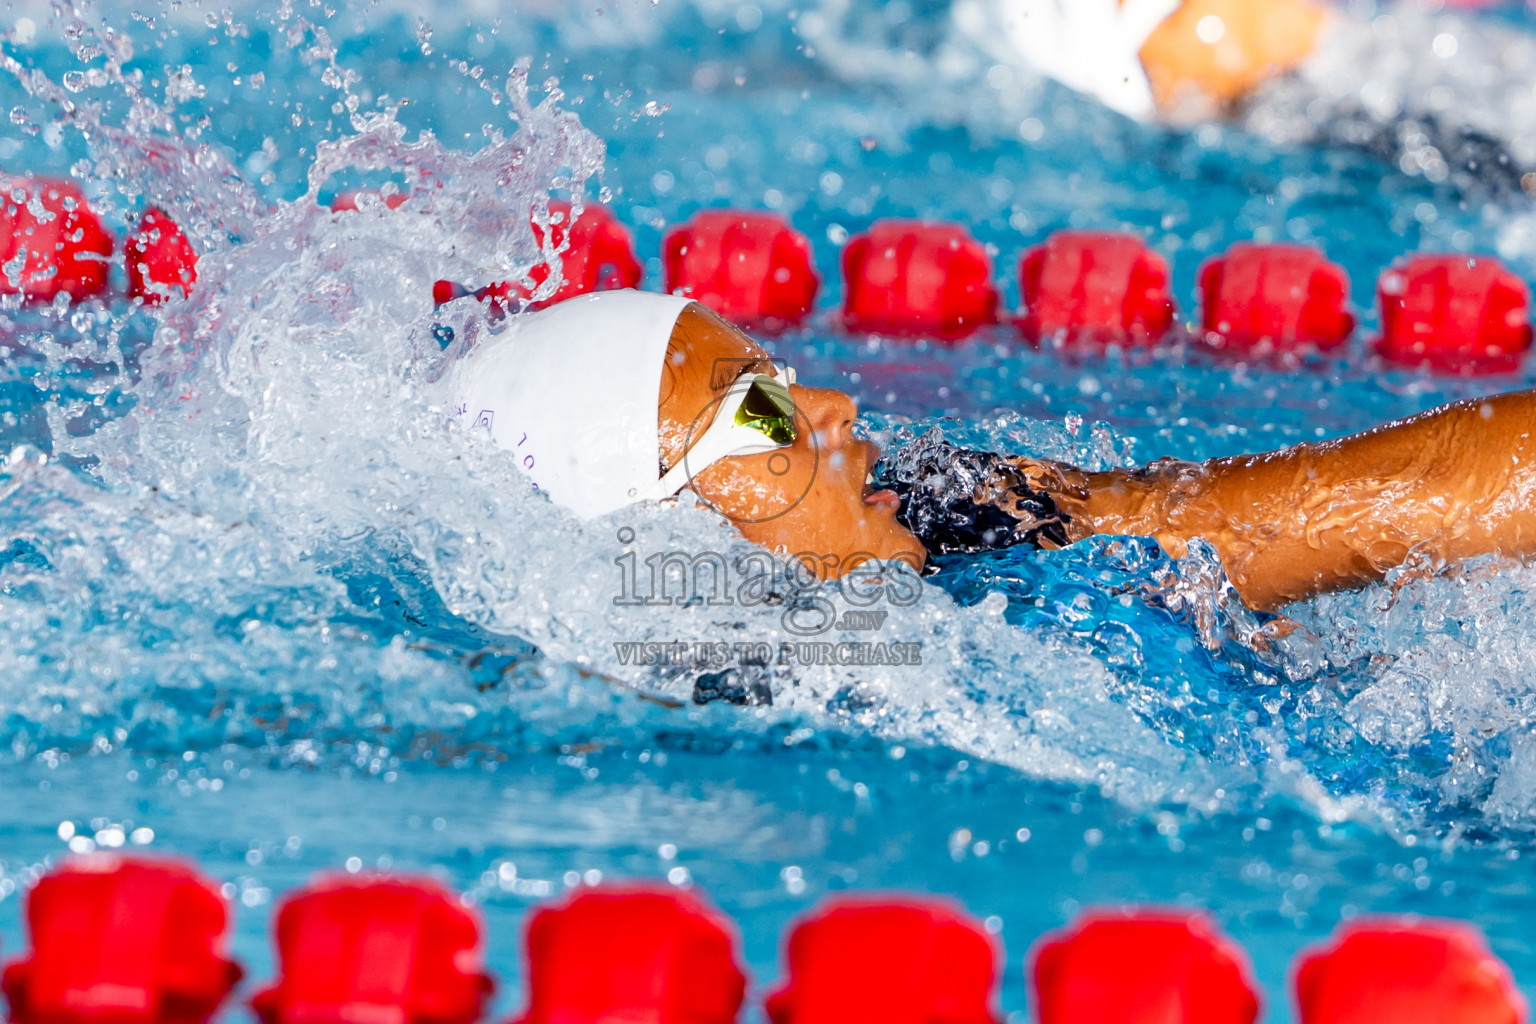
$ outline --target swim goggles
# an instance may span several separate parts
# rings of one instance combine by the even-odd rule
[[[679,492],[696,475],[724,458],[758,454],[786,447],[794,443],[798,435],[795,405],[788,388],[797,381],[794,369],[785,365],[773,374],[745,374],[736,380],[722,398],[710,423],[698,440],[657,484],[653,499],[669,497]]]

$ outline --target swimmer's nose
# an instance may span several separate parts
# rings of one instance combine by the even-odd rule
[[[853,399],[844,393],[833,390],[795,386],[791,392],[799,413],[817,435],[817,444],[824,450],[835,450],[846,445],[853,438],[852,428],[857,415],[857,406]]]

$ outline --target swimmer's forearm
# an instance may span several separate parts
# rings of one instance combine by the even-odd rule
[[[1151,34],[1141,51],[1142,62],[1160,109],[1165,113],[1187,112],[1205,117],[1247,96],[1264,81],[1294,69],[1315,51],[1333,19],[1343,16],[1313,0],[1187,0]]]
[[[1301,445],[1278,452],[1197,463],[1159,462],[1138,471],[1079,474],[1064,507],[1075,517],[1076,536],[1098,533],[1154,536],[1173,555],[1183,555],[1191,538],[1202,537],[1216,547],[1236,588],[1250,606],[1264,608],[1374,581],[1415,555],[1443,564],[1491,553],[1523,558],[1536,552],[1536,393],[1528,392],[1457,404],[1334,442]]]

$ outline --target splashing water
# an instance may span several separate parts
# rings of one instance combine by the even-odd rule
[[[65,11],[62,33],[87,72],[65,72],[62,84],[11,59],[10,71],[90,146],[85,170],[111,208],[153,202],[184,222],[203,254],[196,293],[155,318],[103,308],[81,328],[32,337],[48,443],[15,449],[6,464],[10,533],[3,655],[13,687],[12,746],[163,743],[348,733],[371,701],[391,728],[456,729],[497,702],[467,691],[472,657],[451,653],[469,637],[518,666],[541,660],[684,701],[701,675],[698,663],[650,664],[636,644],[760,644],[777,654],[804,637],[805,615],[839,624],[854,607],[845,593],[786,580],[768,602],[683,600],[687,580],[661,578],[662,603],[623,602],[623,570],[659,553],[716,554],[731,571],[762,559],[709,513],[682,508],[638,510],[580,525],[535,495],[503,456],[465,441],[445,419],[436,382],[449,358],[496,328],[467,300],[434,316],[431,281],[516,279],[544,258],[529,227],[552,189],[579,193],[602,168],[605,146],[566,109],[552,80],[534,105],[523,60],[501,88],[515,131],[486,126],[479,149],[452,149],[427,132],[408,142],[398,103],[374,113],[359,111],[361,74],[342,65],[326,28],[280,12],[282,37],[334,95],[351,133],[318,141],[299,197],[272,202],[244,180],[217,144],[178,129],[177,105],[203,96],[190,69],[173,74],[162,103],[150,98],[127,35]],[[1285,792],[1334,817],[1361,812],[1360,797],[1328,765],[1342,758],[1449,745],[1449,768],[1432,773],[1441,808],[1425,807],[1418,777],[1382,770],[1395,807],[1418,819],[1488,813],[1507,825],[1526,813],[1505,786],[1469,783],[1465,767],[1524,763],[1500,724],[1512,696],[1441,697],[1446,713],[1401,711],[1425,654],[1392,649],[1390,636],[1437,637],[1450,621],[1475,631],[1484,617],[1442,611],[1495,585],[1519,593],[1519,573],[1470,591],[1458,581],[1400,582],[1398,594],[1433,587],[1431,610],[1397,628],[1342,619],[1383,602],[1379,594],[1328,599],[1298,613],[1302,629],[1284,639],[1239,606],[1209,550],[1171,561],[1144,542],[1120,541],[1052,557],[1012,552],[960,561],[908,602],[888,602],[882,636],[922,640],[921,666],[756,665],[747,673],[775,695],[773,722],[804,722],[951,747],[1040,777],[1091,783],[1132,802],[1214,807]],[[1087,449],[1027,418],[951,426],[953,440],[995,450],[1128,465],[1128,451],[1102,426]],[[361,213],[332,214],[317,200],[341,176],[377,171],[405,179],[398,212],[365,199]],[[1319,719],[1349,725],[1357,739],[1319,752],[1308,728]],[[400,626],[418,616],[453,638],[437,651]],[[1348,683],[1373,656],[1405,667],[1365,669],[1370,682],[1347,700]],[[869,639],[834,625],[812,639],[837,644]],[[1458,664],[1448,655],[1419,670],[1446,683]],[[77,100],[84,89],[118,90],[115,104]],[[192,731],[187,708],[223,708]],[[437,339],[445,323],[462,339],[445,356]],[[381,616],[381,593],[414,610]],[[886,433],[898,444],[912,433],[898,419]]]
[[[838,239],[883,213],[961,213],[1002,253],[1039,227],[1105,221],[1143,226],[1188,287],[1199,261],[1239,233],[1317,224],[1356,187],[1361,164],[1327,177],[1337,150],[1274,154],[1263,146],[1299,143],[1267,122],[1205,142],[1125,125],[1018,72],[1005,83],[943,17],[857,4],[804,5],[791,32],[786,7],[761,4],[756,22],[704,2],[674,10],[536,11],[506,34],[392,22],[370,50],[330,19],[284,7],[266,20],[160,14],[126,30],[75,7],[31,19],[59,43],[39,58],[11,28],[5,66],[19,85],[17,163],[71,170],[115,225],[156,204],[185,227],[201,255],[194,295],[154,311],[112,303],[4,310],[0,334],[0,710],[17,777],[76,757],[76,792],[92,787],[80,753],[207,764],[202,781],[269,763],[271,792],[297,792],[285,771],[318,764],[467,784],[455,772],[554,754],[583,776],[667,748],[695,774],[777,779],[754,806],[792,806],[792,755],[854,794],[853,778],[997,825],[1035,798],[1051,806],[1032,826],[1043,838],[1119,830],[1125,857],[1202,833],[1210,864],[1237,853],[1221,823],[1285,821],[1325,845],[1323,828],[1520,850],[1533,820],[1531,571],[1477,563],[1440,576],[1409,566],[1382,586],[1257,617],[1238,602],[1208,547],[1175,561],[1141,538],[1102,538],[1063,552],[1010,551],[942,559],[938,575],[880,590],[878,630],[860,629],[858,594],[811,585],[684,500],[580,524],[536,494],[506,456],[466,437],[446,414],[441,379],[453,357],[501,329],[470,299],[433,311],[432,281],[526,281],[530,266],[560,258],[530,230],[554,194],[615,200],[649,252],[661,226],[713,201],[794,206],[834,293]],[[955,444],[1107,467],[1169,454],[1199,458],[1337,433],[1530,376],[1475,383],[1387,375],[1365,362],[1236,367],[1181,350],[1087,355],[1026,350],[1002,330],[953,349],[840,337],[817,326],[769,342],[813,383],[841,383],[865,402],[869,435],[898,449],[931,432]],[[1469,212],[1439,192],[1380,189],[1390,229],[1333,219],[1359,290],[1389,253],[1468,232],[1529,265],[1529,215],[1518,207]],[[833,665],[820,646],[920,642],[920,664]],[[945,824],[942,865],[979,862],[980,821]],[[364,193],[355,212],[331,213],[321,198],[357,186],[406,197],[397,210]],[[909,59],[945,73],[924,96],[885,72]],[[915,854],[863,879],[943,879]],[[170,33],[180,24],[228,49],[198,61]],[[1019,123],[1051,107],[1040,149],[1019,142]],[[995,770],[1002,797],[970,784],[955,762]],[[1295,128],[1293,97],[1276,92],[1257,108]],[[633,50],[629,65],[589,84],[580,69]],[[615,781],[598,819],[652,784]],[[885,824],[923,833],[935,811],[918,809]],[[1301,925],[1303,887],[1286,882],[1287,919]],[[773,704],[693,706],[712,691]],[[718,650],[768,651],[727,673]],[[731,127],[687,129],[690,103]],[[755,42],[717,53],[715,24]],[[918,764],[936,796],[902,789]],[[723,863],[746,841],[712,834]],[[1310,876],[1349,876],[1341,853]],[[1079,892],[1075,865],[1051,892]]]
[[[549,95],[536,107],[529,100],[526,64],[514,68],[506,82],[515,132],[487,128],[488,143],[472,153],[452,152],[427,133],[410,143],[392,111],[350,115],[353,134],[318,145],[304,196],[270,205],[242,181],[215,145],[189,143],[121,65],[132,49],[118,33],[95,33],[74,14],[64,28],[83,60],[110,54],[104,73],[131,101],[126,126],[108,127],[98,105],[77,106],[37,70],[20,77],[32,94],[61,106],[62,119],[91,142],[97,181],[171,210],[202,250],[195,294],[146,325],[144,315],[107,310],[26,336],[19,358],[42,361],[33,383],[47,392],[45,445],[16,447],[6,462],[9,543],[5,657],[14,683],[16,742],[92,742],[86,722],[124,719],[104,739],[127,743],[140,717],[175,734],[178,709],[144,697],[173,687],[232,699],[285,700],[310,680],[291,680],[270,693],[262,688],[306,665],[317,672],[316,694],[350,691],[346,679],[444,677],[432,661],[368,633],[379,623],[343,621],[362,613],[334,566],[386,550],[415,568],[441,560],[447,533],[472,536],[490,521],[505,543],[505,523],[554,518],[510,468],[468,452],[444,474],[445,454],[458,448],[440,412],[418,398],[430,374],[431,282],[438,277],[512,276],[559,253],[536,247],[529,215],[546,217],[549,188],[575,191],[601,166],[603,146]],[[378,203],[359,214],[334,215],[316,203],[319,190],[339,171],[378,169],[408,173],[416,179],[405,212],[385,218]],[[295,17],[285,34],[344,96],[357,79],[340,73],[325,31]],[[452,478],[468,476],[473,465],[481,481],[473,493],[455,492]]]
[[[193,298],[167,308],[129,376],[94,375],[87,392],[48,405],[52,458],[19,449],[8,462],[12,508],[23,509],[11,564],[26,582],[8,589],[6,653],[19,686],[17,743],[87,742],[86,730],[122,718],[103,739],[133,745],[135,730],[168,732],[184,743],[182,699],[144,702],[144,694],[180,688],[233,711],[210,738],[222,742],[271,719],[289,722],[288,703],[369,688],[368,679],[413,680],[404,693],[376,693],[390,719],[443,728],[446,707],[417,712],[422,687],[445,671],[376,624],[339,625],[362,613],[348,594],[370,572],[399,589],[431,587],[446,613],[498,636],[519,637],[551,660],[661,694],[688,698],[697,667],[626,665],[629,644],[764,644],[773,651],[803,638],[778,603],[625,607],[615,557],[717,550],[727,564],[757,559],[749,547],[709,514],[676,509],[624,513],[609,523],[579,525],[535,495],[502,455],[469,445],[448,426],[433,385],[442,368],[429,299],[433,279],[519,278],[537,260],[528,217],[550,188],[578,189],[600,166],[603,145],[550,98],[530,107],[523,65],[506,82],[518,131],[464,155],[427,136],[410,144],[391,113],[350,116],[354,134],[318,145],[305,194],[267,209],[210,146],[194,147],[164,133],[173,122],[109,59],[106,72],[133,100],[128,127],[113,130],[35,74],[26,83],[111,155],[94,172],[187,218],[204,252]],[[943,743],[1047,777],[1100,783],[1134,801],[1208,801],[1224,773],[1165,743],[1107,695],[1108,674],[1085,651],[1011,627],[993,606],[967,612],[932,588],[885,619],[884,635],[923,640],[922,666],[765,665],[783,709],[893,738]],[[332,215],[315,201],[331,176],[348,171],[400,171],[413,183],[401,210]],[[339,73],[326,33],[297,19],[288,33],[345,96],[357,77]],[[811,615],[838,621],[854,606],[840,590],[802,594]],[[300,719],[356,728],[359,705],[344,698]],[[129,410],[78,436],[70,429],[113,393]],[[81,359],[79,345],[39,345],[57,375]],[[101,364],[127,366],[119,321],[110,321]],[[464,345],[491,327],[468,309],[452,322]],[[816,643],[862,640],[846,630],[816,631]],[[29,683],[46,664],[55,680],[41,692]]]
[[[212,867],[242,903],[240,955],[264,965],[262,906],[318,868],[347,863],[440,870],[486,909],[497,970],[516,979],[516,920],[531,902],[600,873],[696,880],[738,918],[756,975],[772,976],[778,930],[811,899],[848,885],[944,889],[1008,926],[1009,958],[1084,901],[1156,900],[1209,905],[1248,946],[1275,999],[1295,947],[1358,910],[1412,910],[1475,919],[1522,973],[1531,807],[1531,571],[1478,563],[1445,574],[1408,566],[1380,586],[1258,616],[1242,608],[1209,547],[1172,560],[1145,539],[1098,539],[1067,551],[945,556],[935,577],[886,583],[875,606],[775,566],[708,511],[679,502],[579,524],[536,494],[505,456],[465,437],[445,414],[441,379],[456,354],[502,329],[469,300],[432,312],[432,281],[502,282],[558,257],[530,232],[554,194],[612,202],[645,253],[701,203],[778,208],[810,234],[833,303],[841,240],[880,215],[951,215],[994,247],[1007,293],[1018,248],[1057,226],[1133,227],[1169,258],[1182,297],[1203,260],[1242,235],[1324,239],[1367,309],[1373,273],[1403,249],[1487,246],[1530,273],[1531,216],[1509,189],[1372,162],[1375,143],[1317,137],[1311,106],[1328,82],[1281,83],[1252,106],[1246,128],[1199,126],[1184,135],[1125,124],[976,45],[944,5],[697,3],[535,6],[456,19],[284,6],[271,15],[187,9],[105,19],[85,6],[16,17],[3,47],[14,136],[0,139],[7,172],[72,173],[118,230],[151,203],[170,211],[201,252],[195,295],[153,311],[107,302],[0,310],[0,695],[9,811],[0,820],[0,926],[12,932],[15,892],[61,851],[145,834]],[[1001,329],[955,347],[844,337],[820,322],[769,343],[813,384],[841,384],[866,405],[865,430],[890,449],[924,438],[1105,468],[1162,456],[1206,457],[1327,436],[1532,377],[1453,382],[1385,372],[1357,350],[1340,361],[1234,365],[1176,347],[1149,353],[1034,352]],[[1415,118],[1432,104],[1491,45],[1513,55],[1493,89],[1523,67],[1517,20],[1457,29],[1460,52],[1433,84],[1388,83]],[[920,642],[920,665],[836,665],[816,645]],[[1446,21],[1404,14],[1388,57],[1434,44]],[[1522,155],[1514,110],[1505,121],[1469,121]],[[357,212],[330,213],[321,200],[360,188]],[[1002,1004],[1023,1008],[1023,975],[1007,973]],[[755,655],[729,672],[716,655],[739,644]]]

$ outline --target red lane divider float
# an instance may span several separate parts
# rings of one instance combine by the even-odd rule
[[[482,970],[479,921],[450,892],[431,880],[332,875],[285,900],[275,922],[280,978],[250,1000],[263,1024],[470,1024],[479,1019],[495,982]]]
[[[194,868],[176,862],[98,854],[69,861],[46,874],[24,898],[32,952],[7,966],[0,978],[14,1024],[206,1024],[243,974],[222,949],[228,922],[225,900]],[[274,920],[279,976],[250,1001],[263,1024],[474,1024],[495,986],[483,967],[479,920],[453,893],[427,878],[337,876],[323,877],[283,901]],[[734,1024],[747,988],[731,923],[692,892],[653,882],[582,889],[530,916],[526,938],[528,1006],[511,1024]],[[786,977],[765,1003],[772,1024],[994,1024],[999,945],[970,916],[946,901],[904,895],[829,899],[793,927],[785,947]],[[1204,913],[1147,909],[1085,912],[1071,928],[1043,940],[1033,953],[1033,1002],[1039,1024],[1253,1024],[1259,1005],[1243,954]],[[1294,980],[1300,1024],[1522,1024],[1528,1010],[1509,973],[1473,928],[1455,922],[1355,921],[1297,959]]]
[[[77,187],[64,181],[0,177],[0,264],[11,264],[25,249],[25,257],[18,271],[0,272],[0,294],[20,294],[29,300],[49,302],[64,293],[76,302],[101,294],[107,287],[112,238]]]
[[[829,900],[793,929],[786,946],[787,981],[767,998],[766,1008],[772,1024],[994,1024],[998,1017],[991,1008],[998,956],[993,941],[977,923],[955,907],[939,901],[900,897],[883,899],[849,898]]]
[[[531,305],[540,308],[583,294],[595,291],[638,287],[644,272],[635,254],[631,236],[607,206],[585,205],[579,217],[573,216],[571,204],[561,201],[550,201],[548,235],[551,245],[557,247],[568,240],[567,248],[560,254],[562,283],[551,298]],[[540,263],[529,270],[528,277],[533,283],[533,290],[517,282],[497,282],[473,291],[453,281],[441,280],[434,283],[433,301],[439,305],[470,294],[479,301],[488,301],[498,315],[504,312],[513,299],[527,298],[555,272],[549,263]],[[535,241],[544,246],[546,228],[535,214],[532,224]]]
[[[546,305],[593,291],[638,287],[644,271],[635,255],[632,236],[608,207],[596,204],[585,205],[579,217],[574,217],[570,202],[550,201],[548,235],[551,245],[557,247],[568,238],[568,248],[560,255],[563,283]],[[549,264],[539,264],[528,273],[536,287],[548,279],[553,270]],[[535,218],[533,225],[535,239],[543,246],[546,228]]]
[[[329,203],[329,208],[334,212],[359,212],[359,199],[370,197],[381,198],[386,208],[393,211],[404,205],[408,198],[404,192],[395,192],[383,196],[375,190],[361,189],[348,191],[336,194]]]
[[[1145,910],[1130,913],[1092,912],[1084,914],[1069,930],[1043,943],[1034,955],[1034,984],[1040,1024],[1253,1024],[1260,1005],[1241,950],[1219,934],[1211,918],[1199,913]]]
[[[1415,257],[1384,272],[1378,283],[1382,328],[1377,350],[1391,362],[1421,365],[1444,371],[1503,371],[1516,369],[1533,342],[1529,314],[1529,294],[1524,282],[1491,256],[1433,255]]]
[[[1303,954],[1295,973],[1295,989],[1301,1024],[1518,1024],[1526,1019],[1526,1005],[1505,965],[1490,953],[1476,929],[1449,922],[1406,922],[1384,920],[1353,922],[1342,927],[1326,947],[1315,947]]]
[[[27,895],[26,922],[33,942],[31,955],[8,965],[0,979],[14,1024],[201,1024],[209,1019],[242,976],[242,969],[222,953],[227,921],[226,904],[212,884],[189,866],[173,862],[136,860],[100,855],[71,861],[47,874]]]
[[[848,330],[957,340],[997,320],[998,297],[988,251],[959,224],[882,219],[846,244],[842,256],[845,292],[842,320]],[[1533,341],[1527,286],[1491,256],[1416,256],[1382,274],[1378,286],[1383,328],[1375,349],[1388,361],[1461,374],[1517,370]],[[1157,341],[1171,327],[1174,311],[1166,262],[1133,235],[1063,230],[1028,252],[1019,266],[1025,307],[1018,326],[1032,342],[1048,337],[1143,344]],[[1199,280],[1206,337],[1243,353],[1339,348],[1354,331],[1345,272],[1314,249],[1297,245],[1241,243],[1202,266]],[[818,284],[808,240],[776,216],[711,209],[668,235],[664,247],[667,290],[696,296],[728,317],[771,329],[801,323],[814,303]],[[74,184],[0,176],[0,263],[21,265],[0,277],[0,292],[47,303],[64,294],[76,302],[105,292],[113,239]],[[533,217],[535,239],[562,245],[562,285],[544,305],[596,290],[638,286],[644,274],[629,233],[608,208],[594,203],[573,219],[570,203],[551,201],[548,218]],[[179,226],[160,210],[146,211],[125,245],[130,296],[154,305],[196,283],[196,255]],[[439,280],[432,291],[438,304],[471,294],[499,311],[533,291],[522,283],[496,282],[476,290]],[[359,193],[339,193],[332,210],[356,210]],[[527,276],[536,289],[554,270],[540,263]],[[407,200],[397,192],[382,200],[392,210]]]
[[[154,207],[144,213],[125,246],[125,258],[129,280],[129,295],[149,305],[158,305],[179,292],[183,295],[189,294],[197,279],[196,253],[180,227],[170,216]]]
[[[1117,232],[1063,231],[1051,235],[1045,243],[1028,251],[1019,265],[1024,308],[1018,327],[1031,343],[1054,337],[1069,341],[1085,341],[1126,345],[1154,343],[1165,335],[1173,323],[1175,308],[1169,289],[1169,270],[1165,261],[1136,236]]]
[[[735,1020],[745,993],[746,977],[738,965],[730,923],[694,895],[668,886],[616,885],[587,890],[534,914],[527,928],[528,1007],[515,1024],[730,1024]]]
[[[1303,245],[1239,243],[1201,268],[1199,278],[1204,332],[1211,341],[1243,352],[1267,348],[1281,353],[1306,348],[1327,352],[1345,343],[1355,329],[1355,319],[1347,308],[1350,283],[1346,272],[1316,249]]]
[[[845,281],[844,325],[851,331],[902,334],[931,334],[946,340],[958,340],[997,320],[998,294],[991,281],[992,267],[987,251],[962,226],[924,221],[882,220],[848,242],[841,257]]]
[[[686,224],[669,232],[663,242],[664,287],[667,292],[691,297],[725,317],[741,323],[773,329],[799,324],[813,308],[820,282],[815,272],[810,241],[774,214],[725,210],[702,210]]]

